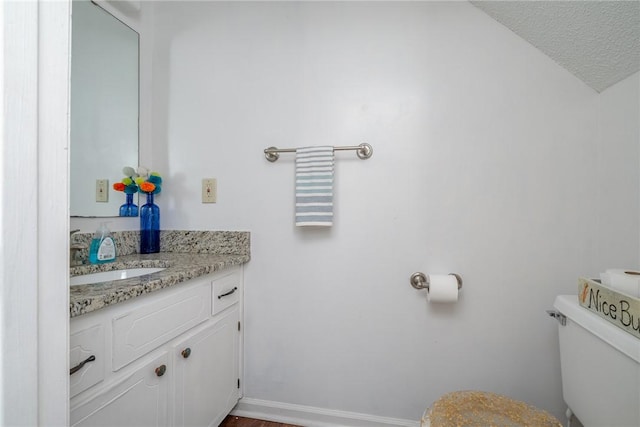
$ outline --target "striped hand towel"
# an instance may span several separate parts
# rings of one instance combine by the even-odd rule
[[[331,226],[333,218],[333,176],[334,154],[332,146],[303,147],[296,149],[296,226]]]

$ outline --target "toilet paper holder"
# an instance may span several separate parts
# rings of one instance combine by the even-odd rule
[[[421,272],[416,272],[411,275],[410,280],[411,285],[416,289],[425,289],[429,290],[429,276]],[[449,273],[449,275],[455,276],[458,286],[459,291],[462,287],[463,282],[461,276],[455,273]]]

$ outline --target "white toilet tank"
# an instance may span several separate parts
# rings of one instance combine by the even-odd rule
[[[585,427],[640,427],[640,340],[587,310],[579,305],[577,295],[561,295],[556,298],[554,308],[566,317],[566,326],[559,325],[559,336],[563,392],[564,401]]]

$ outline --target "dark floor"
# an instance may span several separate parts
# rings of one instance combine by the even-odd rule
[[[294,425],[260,420],[247,418],[243,418],[230,415],[218,426],[221,427],[301,427]]]

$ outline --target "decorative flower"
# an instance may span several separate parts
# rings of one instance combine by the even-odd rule
[[[155,172],[149,172],[149,169],[139,165],[137,172],[134,168],[126,166],[122,171],[125,176],[121,181],[113,184],[113,189],[117,191],[121,191],[127,194],[134,194],[139,191],[145,193],[150,193],[157,194],[161,192],[162,179],[159,173]]]
[[[156,188],[156,187],[153,183],[145,181],[144,181],[139,184],[139,188],[141,192],[148,193],[153,193]]]
[[[134,180],[138,175],[132,167],[123,167],[123,174],[126,176],[121,181],[113,184],[113,189],[117,191],[122,191],[126,194],[134,194],[138,192],[138,187]]]
[[[138,186],[140,192],[156,194],[161,192],[162,179],[159,173],[155,172],[151,172],[147,177],[141,176],[136,178],[135,182]]]

